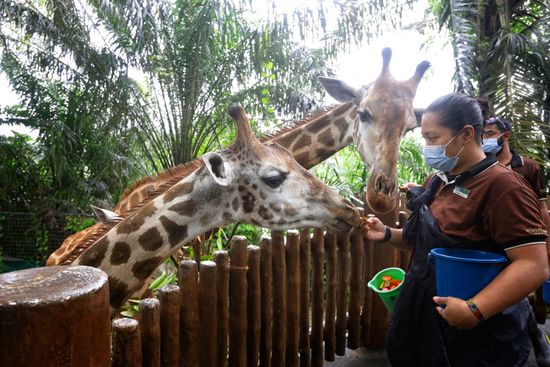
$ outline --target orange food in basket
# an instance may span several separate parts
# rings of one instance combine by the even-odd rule
[[[393,279],[391,275],[385,275],[382,277],[382,281],[379,287],[380,290],[384,291],[388,291],[393,289],[399,286],[402,282],[402,281],[397,279]]]

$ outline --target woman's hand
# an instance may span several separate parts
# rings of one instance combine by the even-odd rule
[[[479,321],[470,309],[466,302],[461,299],[453,297],[442,297],[434,296],[433,301],[440,306],[436,306],[436,309],[441,316],[452,326],[456,327],[459,329],[470,329],[476,326],[479,322]],[[444,309],[441,305],[445,305]]]
[[[385,235],[385,226],[378,218],[374,217],[369,217],[363,225],[361,231],[363,235],[366,239],[376,241],[380,241],[384,239]]]
[[[402,192],[408,192],[410,188],[415,187],[423,186],[421,185],[413,182],[407,182],[399,187],[399,191]]]

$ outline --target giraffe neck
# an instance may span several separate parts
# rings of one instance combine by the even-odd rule
[[[149,203],[136,213],[118,224],[76,260],[75,264],[94,266],[106,272],[109,278],[110,301],[112,316],[127,300],[135,290],[139,289],[154,271],[167,257],[191,238],[207,230],[231,221],[231,214],[218,209],[231,197],[231,193],[218,191],[205,169],[199,169],[166,192]]]
[[[275,142],[288,149],[300,165],[308,169],[327,159],[341,149],[353,143],[353,132],[356,107],[353,103],[349,102],[338,105],[327,112],[316,115],[309,120],[297,122],[294,126],[274,133],[262,139],[264,143]],[[130,218],[137,210],[164,193],[186,177],[203,166],[201,159],[196,159],[193,161],[167,170],[154,177],[145,177],[135,183],[126,191],[114,210],[124,218]],[[70,264],[112,228],[113,224],[99,223],[82,231],[78,235],[67,238],[59,248],[48,258],[48,265],[65,264]]]
[[[301,166],[308,169],[327,159],[343,148],[349,145],[353,142],[353,134],[354,122],[357,108],[351,101],[340,105],[328,112],[308,122],[298,126],[283,134],[274,135],[269,141],[277,143],[288,149]]]
[[[356,107],[353,103],[349,102],[337,106],[329,111],[304,122],[298,122],[292,127],[274,133],[263,139],[263,143],[275,142],[288,149],[302,166],[308,169],[327,159],[335,153],[353,142],[353,125],[356,114]],[[199,159],[185,164],[183,168],[177,167],[166,171],[160,174],[155,178],[147,177],[136,182],[124,195],[114,209],[115,212],[120,214],[131,209],[155,193],[164,186],[170,187],[170,183],[178,182],[189,168],[196,169],[202,165]]]

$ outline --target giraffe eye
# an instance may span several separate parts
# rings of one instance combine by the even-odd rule
[[[372,121],[372,117],[368,111],[366,110],[358,110],[358,112],[357,113],[360,119],[360,121],[366,123]]]
[[[277,175],[265,176],[260,178],[265,184],[274,189],[278,187],[284,182],[286,178],[286,174],[283,173],[279,171]]]

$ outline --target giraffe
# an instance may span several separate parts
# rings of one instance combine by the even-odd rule
[[[109,278],[111,316],[113,316],[135,290],[139,289],[154,270],[173,252],[191,238],[211,228],[238,221],[279,230],[303,227],[322,227],[334,232],[347,231],[359,224],[359,213],[353,205],[296,162],[288,150],[276,143],[262,144],[253,134],[244,111],[241,106],[232,106],[228,112],[236,123],[237,135],[232,145],[226,149],[204,154],[201,158],[203,166],[184,178],[153,200],[139,208],[136,212],[120,221],[110,230],[76,259],[73,264],[97,267],[106,272]]]
[[[383,63],[382,71],[376,80],[358,89],[354,89],[342,81],[323,77],[318,78],[324,88],[341,104],[328,108],[293,125],[262,138],[262,143],[275,142],[288,149],[302,166],[308,169],[328,158],[341,149],[351,144],[355,144],[364,163],[372,167],[372,173],[367,185],[366,199],[371,209],[379,213],[384,213],[392,210],[396,203],[396,169],[399,141],[407,131],[417,126],[413,101],[417,87],[425,72],[430,65],[428,61],[423,61],[417,65],[414,75],[410,79],[403,81],[396,81],[388,70],[392,55],[391,49],[386,48],[382,51]],[[149,176],[137,181],[125,192],[113,211],[123,217],[130,215],[136,207],[140,207],[171,187],[184,177],[202,166],[202,161],[197,159],[192,162],[169,169],[154,177]],[[47,265],[70,264],[82,251],[113,226],[117,222],[107,222],[94,225],[67,238],[59,248],[49,256]]]

